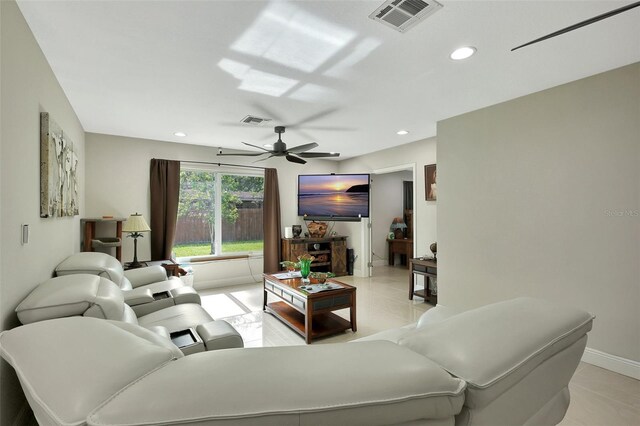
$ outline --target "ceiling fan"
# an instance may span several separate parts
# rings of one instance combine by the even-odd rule
[[[580,28],[627,11],[640,6],[640,2],[635,2],[611,11],[604,13],[583,21],[577,23],[554,32],[511,49],[512,52],[523,47],[531,45],[566,33]]]
[[[258,156],[267,154],[271,154],[270,156],[257,161],[263,161],[272,157],[284,157],[291,162],[301,164],[306,164],[305,158],[337,157],[341,154],[334,152],[306,152],[318,146],[318,144],[314,142],[294,147],[288,149],[286,145],[281,139],[281,134],[285,132],[285,126],[277,126],[273,129],[278,135],[278,139],[273,145],[273,149],[269,150],[262,147],[244,142],[243,144],[265,151],[264,152],[248,153],[225,153],[219,148],[217,155],[220,156]]]

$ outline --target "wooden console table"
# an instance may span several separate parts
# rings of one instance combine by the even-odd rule
[[[334,237],[314,238],[283,238],[281,241],[281,261],[290,261],[297,262],[300,255],[307,253],[315,257],[315,259],[311,266],[312,271],[317,272],[331,272],[338,276],[342,276],[347,274],[347,236],[335,236]]]
[[[409,262],[411,271],[409,281],[409,299],[413,300],[414,295],[424,298],[425,302],[435,305],[437,304],[437,286],[435,294],[429,287],[430,281],[437,279],[437,262],[429,259],[411,258]],[[421,275],[425,277],[424,289],[420,290],[415,290],[414,287],[415,283],[414,278],[415,274]]]
[[[388,245],[388,263],[391,267],[395,265],[395,253],[400,254],[401,264],[409,267],[408,259],[410,259],[413,255],[413,239],[387,239]]]

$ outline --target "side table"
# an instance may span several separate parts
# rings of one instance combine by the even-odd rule
[[[405,265],[409,267],[407,260],[413,255],[413,240],[404,238],[402,239],[387,239],[388,245],[388,250],[389,254],[388,263],[390,266],[394,266],[395,262],[395,253],[400,254],[401,264]]]
[[[166,271],[168,277],[174,276],[179,277],[188,274],[179,264],[169,258],[168,260],[152,261],[142,261],[140,267],[154,266],[157,265],[162,266]],[[137,269],[131,267],[127,264],[124,265],[124,270]]]
[[[437,278],[437,262],[431,259],[412,258],[409,262],[410,272],[411,270],[409,281],[409,299],[413,300],[414,295],[416,296],[423,297],[425,302],[435,305],[437,304],[437,288],[435,285],[429,286],[433,279],[434,285]],[[424,276],[425,280],[424,289],[418,290],[414,290],[415,281],[414,279],[416,274]],[[436,291],[432,292],[435,287]]]

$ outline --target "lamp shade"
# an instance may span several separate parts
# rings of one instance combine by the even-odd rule
[[[122,232],[129,232],[133,233],[140,232],[147,232],[151,230],[149,226],[144,218],[141,214],[136,213],[131,215],[130,216],[123,225]]]
[[[394,218],[390,228],[393,230],[400,229],[405,229],[408,227],[407,226],[402,218]]]

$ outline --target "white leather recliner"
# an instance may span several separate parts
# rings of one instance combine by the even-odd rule
[[[166,338],[176,341],[181,347],[182,351],[188,354],[207,350],[243,347],[242,338],[232,326],[221,320],[215,322],[202,306],[192,303],[181,304],[157,310],[146,315],[138,316],[124,300],[123,292],[110,280],[95,275],[77,274],[49,279],[38,286],[17,306],[16,312],[21,323],[26,324],[70,316],[81,316],[120,321],[140,326],[149,329]]]
[[[125,271],[121,263],[114,257],[104,253],[94,252],[80,252],[70,256],[60,263],[55,269],[56,276],[64,276],[78,274],[91,274],[106,278],[118,285],[124,293],[125,302],[133,308],[137,315],[142,316],[159,309],[184,303],[201,303],[200,297],[196,291],[177,277],[167,277],[166,270],[160,265],[139,268]]]
[[[568,382],[579,364],[594,317],[587,312],[531,298],[519,298],[456,314],[441,307],[437,312],[426,313],[418,324],[350,343],[241,349],[208,352],[185,357],[168,344],[135,325],[87,318],[63,318],[26,325],[0,334],[0,355],[14,367],[37,420],[43,425],[196,425],[245,426],[330,425],[481,426],[554,425],[561,421],[569,405]]]

